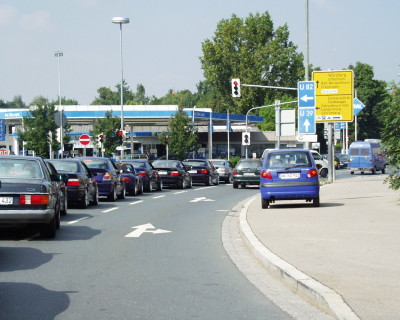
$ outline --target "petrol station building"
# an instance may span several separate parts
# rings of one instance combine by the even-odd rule
[[[199,143],[196,156],[207,158],[227,157],[229,148],[229,156],[244,156],[246,152],[245,148],[242,144],[242,132],[249,132],[251,143],[248,149],[249,156],[261,155],[265,148],[278,148],[277,142],[280,141],[280,148],[305,147],[305,143],[297,141],[296,136],[276,137],[275,132],[261,132],[256,125],[263,122],[263,117],[248,115],[240,115],[214,112],[210,109],[204,108],[185,108],[184,110],[197,130],[199,137]],[[124,153],[126,157],[136,157],[133,155],[144,154],[151,155],[155,158],[165,155],[165,147],[156,135],[167,131],[169,119],[179,110],[177,105],[123,105],[124,129],[127,133],[127,138],[124,144]],[[84,134],[90,134],[97,119],[104,118],[107,111],[111,111],[113,116],[121,117],[121,106],[115,105],[67,105],[60,108],[71,128],[70,136],[71,140],[69,146],[71,150],[64,150],[64,156],[70,156],[83,154],[90,155],[100,155],[100,149],[92,142],[86,145],[82,145],[79,138]],[[24,148],[24,144],[18,137],[18,130],[22,129],[23,118],[30,116],[29,109],[0,109],[0,152],[12,154],[28,154]],[[59,157],[60,151],[56,151],[52,157]]]

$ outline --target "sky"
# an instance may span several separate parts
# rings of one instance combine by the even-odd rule
[[[299,52],[306,53],[306,0],[122,0],[0,0],[0,100],[11,101],[16,95],[21,95],[24,102],[28,104],[37,96],[43,96],[51,100],[57,100],[59,89],[59,75],[61,80],[61,97],[77,100],[80,105],[90,104],[98,95],[97,88],[108,87],[113,90],[121,80],[120,49],[120,26],[112,23],[112,17],[128,17],[131,23],[122,26],[123,77],[134,92],[138,84],[143,84],[147,96],[163,97],[171,89],[178,91],[188,89],[195,93],[197,84],[204,79],[199,58],[202,54],[202,41],[213,38],[218,24],[222,19],[228,19],[234,14],[245,19],[249,14],[269,12],[276,28],[285,24],[289,26],[290,40],[297,46]],[[400,27],[400,0],[309,0],[309,62],[323,70],[341,70],[359,61],[374,67],[375,79],[398,83],[400,79],[400,42],[398,38]],[[60,68],[54,53],[62,50],[63,56],[59,58]]]

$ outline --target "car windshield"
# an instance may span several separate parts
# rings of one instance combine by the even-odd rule
[[[178,161],[170,160],[157,160],[152,162],[153,166],[157,168],[174,168],[178,167],[179,162]]]
[[[135,168],[140,169],[144,169],[145,167],[145,163],[143,162],[136,161],[138,162],[132,161],[134,162],[128,162]]]
[[[304,167],[310,167],[312,162],[311,161],[308,152],[277,152],[269,153],[267,157],[266,164],[266,168],[276,169],[277,168]]]
[[[60,161],[53,161],[53,160],[49,162],[52,163],[58,172],[77,172],[78,170],[78,165],[76,162]]]
[[[26,179],[43,178],[43,174],[41,170],[38,162],[34,160],[14,159],[0,159],[0,178],[21,178]]]
[[[225,161],[223,160],[212,160],[212,163],[217,166],[225,166]]]
[[[252,169],[256,169],[261,166],[261,161],[259,160],[240,160],[237,165],[237,169],[242,169],[247,168]]]
[[[207,165],[207,163],[203,161],[185,161],[184,164],[187,165],[195,167],[206,167]]]
[[[108,166],[106,161],[102,160],[96,160],[88,159],[84,159],[85,164],[90,168],[101,169],[108,169]]]

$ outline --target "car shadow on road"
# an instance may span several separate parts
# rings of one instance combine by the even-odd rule
[[[34,320],[38,319],[45,320],[51,320],[56,318],[56,316],[66,310],[70,304],[70,300],[66,292],[60,292],[49,290],[39,285],[30,283],[2,282],[1,285],[0,298],[2,307],[0,309],[0,319],[15,319]]]
[[[314,204],[305,202],[306,203],[294,203],[286,204],[272,203],[269,208],[268,210],[273,209],[278,209],[287,208],[285,209],[294,208],[292,209],[299,208],[309,208],[315,210],[317,210],[322,207],[335,207],[344,206],[344,203],[326,202],[322,202],[320,203],[320,207],[313,207],[313,205]]]

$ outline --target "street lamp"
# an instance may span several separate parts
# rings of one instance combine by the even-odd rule
[[[64,56],[62,51],[56,51],[55,54],[55,56],[58,60],[58,78],[59,86],[58,90],[59,104],[59,108],[58,108],[60,119],[60,139],[61,151],[60,158],[63,158],[63,113],[61,109],[61,84],[60,65],[60,57]]]
[[[123,104],[123,67],[122,46],[122,24],[126,24],[129,23],[129,18],[119,17],[116,17],[112,18],[112,23],[119,24],[120,26],[120,55],[121,75],[120,95],[121,109],[121,130],[124,131],[124,125]],[[124,154],[123,145],[121,145],[121,159],[125,158],[124,157]]]

